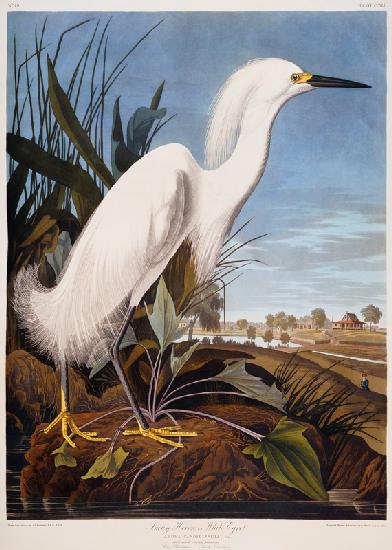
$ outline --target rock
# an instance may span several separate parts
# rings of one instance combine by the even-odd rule
[[[380,456],[376,456],[367,466],[363,473],[358,489],[358,500],[379,503],[386,503],[387,482],[386,467],[386,457]]]
[[[23,425],[18,417],[13,414],[7,411],[6,416],[6,420],[7,434],[10,435],[20,435],[24,433]]]
[[[39,423],[48,422],[54,418],[59,411],[60,405],[60,392],[59,373],[24,350],[16,350],[7,356],[6,363],[7,426],[7,434],[31,433]],[[117,404],[126,403],[126,399],[121,385],[114,386],[106,390],[101,397],[97,397],[87,390],[85,380],[72,367],[69,371],[71,411],[102,411]]]
[[[355,436],[347,436],[335,435],[330,438],[332,443],[329,455],[329,460],[331,464],[331,469],[329,477],[329,488],[334,489],[357,489],[368,465],[377,457],[381,456],[371,449],[361,437]],[[345,440],[342,446],[342,436]]]
[[[248,436],[228,426],[210,419],[190,414],[176,413],[176,419],[184,430],[198,432],[198,437],[184,438],[185,448],[175,449],[167,456],[163,456],[173,448],[140,436],[120,436],[115,448],[122,447],[128,454],[118,474],[112,479],[81,479],[98,457],[107,451],[109,443],[90,442],[80,438],[75,438],[76,448],[70,451],[77,461],[76,468],[63,467],[55,468],[51,452],[63,443],[58,428],[46,435],[37,428],[31,439],[31,447],[25,457],[29,463],[21,472],[21,496],[25,498],[50,497],[66,497],[68,503],[93,502],[128,502],[131,484],[133,500],[147,502],[153,501],[248,500],[305,500],[305,496],[296,490],[276,482],[267,475],[263,466],[263,461],[242,453],[243,448],[254,441]],[[282,416],[281,412],[260,404],[221,404],[201,406],[199,410],[210,415],[216,415],[264,434],[272,430]],[[327,476],[327,458],[324,451],[323,438],[314,427],[308,425],[305,434],[319,457],[322,475]],[[110,437],[129,413],[119,412],[95,422],[93,426],[102,436]],[[98,415],[89,413],[74,415],[76,423],[80,426]],[[173,425],[168,418],[160,420],[159,425]]]

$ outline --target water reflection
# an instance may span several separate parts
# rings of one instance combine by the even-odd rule
[[[202,340],[207,337],[210,341],[212,343],[214,337],[222,338],[225,343],[234,341],[235,343],[242,344],[250,340],[245,336],[226,335],[222,336],[221,334],[211,335],[207,335],[193,334],[192,340]],[[263,338],[258,335],[254,341],[257,347],[270,348],[274,349],[277,348],[299,348],[301,344],[297,344],[293,342],[289,342],[288,344],[283,346],[281,341],[278,339],[273,339],[269,344],[263,340]],[[184,335],[176,342],[180,342],[188,340],[188,335]]]
[[[236,502],[157,502],[144,505],[136,503],[132,504],[121,502],[68,503],[64,497],[56,497],[37,499],[21,499],[19,488],[21,468],[26,464],[24,453],[28,450],[30,442],[28,437],[8,438],[7,455],[7,515],[9,520],[43,520],[89,518],[163,518],[171,517],[184,518],[227,518],[292,519],[379,520],[386,519],[386,505],[361,502],[356,501],[357,493],[354,489],[337,489],[329,492],[330,501],[325,503],[307,501],[275,502],[268,501]]]

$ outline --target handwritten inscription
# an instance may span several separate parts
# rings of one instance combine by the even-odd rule
[[[202,524],[198,524],[181,521],[169,524],[158,522],[153,523],[149,529],[160,537],[163,550],[167,550],[199,549],[206,550],[230,550],[231,544],[239,533],[244,533],[246,527],[245,524],[232,521],[226,521],[212,520]]]

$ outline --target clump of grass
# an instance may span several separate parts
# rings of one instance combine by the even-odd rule
[[[299,365],[296,359],[296,354],[293,354],[289,361],[280,364],[275,371],[275,378],[287,400],[286,411],[291,416],[303,417],[316,426],[326,435],[344,434],[351,435],[358,433],[369,435],[366,431],[370,421],[374,420],[376,413],[366,410],[367,406],[359,411],[351,408],[362,403],[355,401],[355,391],[349,387],[342,387],[339,383],[331,381],[329,371],[342,361],[334,363],[322,372],[317,372],[313,374],[309,372],[298,372]]]

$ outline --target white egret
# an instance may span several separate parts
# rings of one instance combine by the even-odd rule
[[[291,98],[319,87],[366,88],[371,86],[332,77],[323,77],[305,72],[291,61],[269,58],[250,61],[231,75],[218,93],[211,110],[206,142],[207,171],[201,168],[186,147],[179,144],[171,144],[159,147],[142,158],[127,171],[107,194],[92,216],[75,245],[55,287],[47,290],[38,282],[37,269],[30,267],[20,272],[15,284],[15,307],[22,325],[27,329],[32,341],[40,351],[51,354],[61,370],[62,402],[60,415],[46,428],[46,432],[61,421],[63,437],[74,446],[68,435],[68,425],[75,434],[89,439],[102,440],[93,433],[82,433],[70,416],[67,365],[70,361],[85,362],[94,346],[103,344],[111,359],[137,419],[139,433],[168,444],[182,446],[165,438],[195,434],[170,428],[154,428],[149,426],[137,402],[119,362],[118,355],[119,344],[137,306],[145,293],[158,278],[186,238],[191,244],[192,254],[199,284],[207,281],[215,268],[223,242],[241,209],[257,185],[264,171],[268,155],[272,123],[283,105]]]

